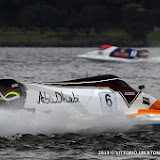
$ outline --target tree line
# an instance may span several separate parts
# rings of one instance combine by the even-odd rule
[[[75,0],[0,0],[0,29],[5,31],[13,27],[20,29],[32,30],[39,27],[41,34],[48,30],[52,30],[57,32],[64,29],[67,29],[73,32],[76,30],[85,31],[87,35],[91,29],[97,33],[105,31],[111,28],[119,28],[124,29],[130,34],[133,39],[141,39],[146,40],[146,34],[153,29],[154,26],[160,26],[160,20],[159,22],[160,12],[160,0],[142,0],[144,1],[136,0]]]

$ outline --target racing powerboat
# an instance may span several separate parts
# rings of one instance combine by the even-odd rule
[[[120,78],[114,75],[101,75],[97,76],[89,77],[67,81],[55,82],[34,83],[18,82],[12,79],[0,79],[0,108],[3,109],[15,110],[19,109],[22,110],[31,111],[36,114],[36,112],[50,112],[54,113],[61,112],[68,114],[74,115],[78,115],[84,117],[91,117],[97,115],[104,115],[107,113],[112,113],[118,111],[124,114],[125,116],[137,119],[137,118],[141,118],[144,120],[150,120],[155,121],[160,120],[160,101],[153,97],[149,95],[142,92],[144,86],[139,86],[139,92],[129,86],[127,83]]]
[[[142,58],[147,58],[149,54],[150,53],[146,50],[138,50],[130,48],[122,48],[115,46],[108,45],[104,45],[97,49],[95,50],[82,55],[78,55],[78,57],[89,59],[103,61],[116,61],[129,62],[137,60],[142,60]]]

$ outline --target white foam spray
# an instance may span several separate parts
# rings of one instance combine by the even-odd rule
[[[37,112],[34,114],[25,110],[9,111],[5,110],[1,110],[0,113],[0,136],[11,136],[19,133],[22,134],[46,134],[48,135],[56,133],[76,133],[81,132],[81,134],[83,130],[83,133],[88,132],[94,133],[108,131],[120,131],[130,129],[134,124],[132,120],[127,118],[123,115],[117,112],[118,113],[110,113],[100,116],[86,117],[74,116],[70,115],[65,112],[53,112],[47,113]]]

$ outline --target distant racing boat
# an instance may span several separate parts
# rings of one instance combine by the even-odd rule
[[[146,58],[148,57],[149,53],[147,50],[140,50],[129,48],[122,48],[115,46],[108,45],[104,45],[102,46],[98,49],[95,50],[82,55],[78,55],[78,57],[89,59],[95,60],[106,61],[134,61],[139,59]]]

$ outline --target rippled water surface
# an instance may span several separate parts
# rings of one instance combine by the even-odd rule
[[[68,117],[65,115],[59,115],[56,117],[50,117],[42,114],[35,117],[32,115],[24,115],[20,113],[10,114],[3,111],[0,115],[0,159],[16,159],[26,159],[24,160],[33,159],[44,160],[57,159],[128,159],[159,159],[160,155],[140,155],[136,154],[130,155],[99,155],[99,151],[130,151],[154,151],[152,150],[160,151],[160,133],[160,125],[146,125],[135,126],[131,123],[124,120],[117,119],[118,115],[101,119],[93,122],[87,122],[91,129],[87,129],[86,124],[80,123],[81,127],[77,126],[73,126],[70,128],[65,127],[65,123]],[[0,72],[1,78],[12,78],[18,81],[28,81],[26,82],[36,81],[41,82],[65,80],[76,78],[101,74],[114,74],[122,78],[134,88],[137,89],[139,85],[145,84],[145,92],[150,94],[159,99],[160,99],[160,48],[144,48],[149,50],[150,56],[148,60],[141,62],[130,63],[110,62],[100,62],[85,60],[77,57],[78,54],[83,54],[96,48],[0,48]]]

